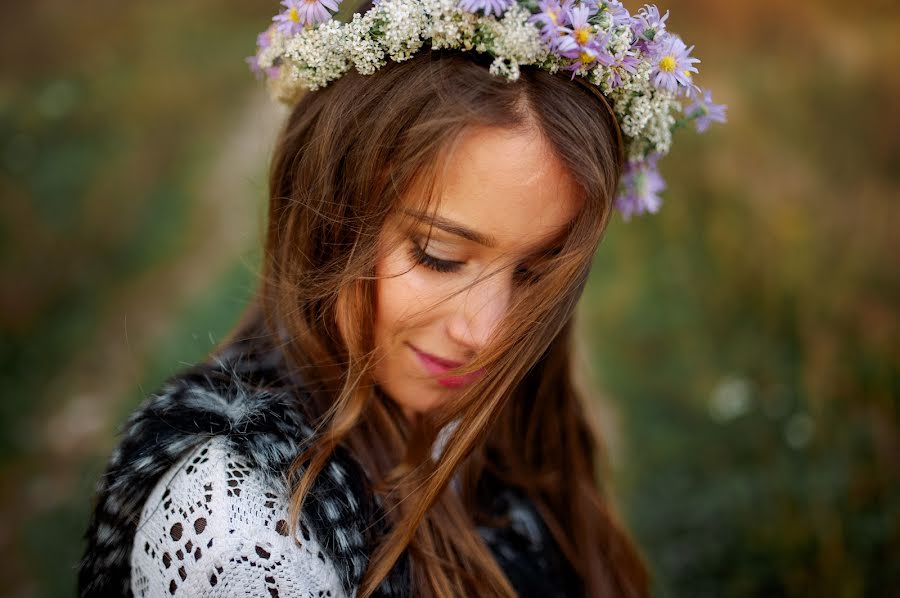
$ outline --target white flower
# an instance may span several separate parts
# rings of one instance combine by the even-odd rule
[[[515,4],[506,11],[501,19],[496,21],[488,21],[491,25],[492,42],[491,53],[496,57],[516,66],[505,69],[500,68],[499,72],[506,71],[514,75],[510,79],[517,79],[519,72],[518,65],[525,65],[534,64],[542,61],[548,52],[540,36],[539,29],[527,21],[531,13],[518,4]]]
[[[424,32],[428,24],[428,16],[425,11],[422,3],[416,0],[382,0],[378,5],[376,11],[376,24],[381,24],[381,35],[379,39],[385,50],[392,60],[399,62],[411,58],[414,53],[421,48],[424,42]]]
[[[457,0],[424,0],[423,4],[430,19],[423,36],[431,40],[431,44],[434,49],[449,48],[458,48],[470,51],[474,46],[474,40],[479,17],[472,13],[458,9]]]
[[[274,66],[276,60],[280,58],[284,52],[285,37],[277,29],[273,28],[270,33],[270,42],[269,46],[260,50],[257,56],[258,64],[261,69],[266,69]]]
[[[614,56],[620,57],[626,53],[631,47],[633,39],[633,34],[630,27],[621,26],[610,32],[611,34],[607,47],[610,53]]]
[[[667,154],[670,148],[672,139],[672,128],[675,123],[674,111],[680,106],[673,93],[656,91],[650,104],[651,116],[647,123],[644,134],[653,151],[660,154]]]
[[[343,33],[344,25],[337,21],[327,21],[292,37],[285,45],[285,57],[294,68],[293,76],[304,85],[313,90],[323,87],[350,69],[350,63]]]
[[[372,35],[371,31],[374,24],[373,12],[363,15],[356,13],[346,29],[347,33],[346,47],[349,57],[357,71],[363,75],[370,75],[383,66],[386,62],[384,49]]]

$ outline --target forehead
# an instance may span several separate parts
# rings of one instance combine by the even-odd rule
[[[437,169],[436,193],[440,200],[436,210],[436,216],[460,224],[484,237],[483,241],[499,250],[518,252],[539,248],[558,237],[577,215],[583,201],[579,188],[545,139],[535,130],[513,130],[494,128],[475,128],[466,132],[450,150]]]

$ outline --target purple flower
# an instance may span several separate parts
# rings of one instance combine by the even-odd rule
[[[669,18],[669,11],[661,16],[658,8],[654,5],[644,5],[632,19],[631,27],[635,40],[634,44],[643,51],[647,50],[648,45],[656,39],[657,35],[666,31],[665,21]]]
[[[328,9],[332,11],[337,11],[341,0],[282,0],[281,5],[285,7],[285,11],[272,18],[277,24],[279,31],[285,35],[294,35],[303,31],[304,25],[324,22],[332,19]]]
[[[603,0],[581,0],[579,4],[588,8],[588,12],[591,16],[597,13],[600,9],[599,3]]]
[[[273,29],[276,25],[271,25],[268,29],[258,34],[257,39],[257,47],[260,49],[268,48],[271,44],[271,36]]]
[[[622,57],[616,57],[614,62],[611,66],[607,81],[611,88],[620,87],[623,83],[623,77],[626,72],[632,74],[636,73],[636,68],[640,62],[639,58],[626,52]]]
[[[596,63],[608,66],[612,64],[614,60],[607,50],[610,34],[605,32],[600,36],[596,35],[592,24],[587,21],[590,15],[590,7],[586,5],[581,5],[568,11],[568,19],[571,27],[559,27],[562,33],[557,42],[557,51],[560,56],[577,59],[577,61],[566,68],[573,70],[573,79],[576,71],[585,66]]]
[[[602,10],[610,13],[612,20],[613,26],[617,27],[621,25],[631,26],[633,20],[627,9],[625,8],[620,0],[604,0],[602,6]]]
[[[572,71],[572,78],[573,80],[578,70],[584,67],[588,67],[595,63],[605,63],[609,55],[601,50],[598,50],[596,46],[586,46],[581,48],[576,56],[570,56],[578,59],[565,68]]]
[[[257,79],[261,78],[262,72],[258,62],[258,55],[260,50],[267,48],[271,45],[271,35],[276,26],[272,25],[257,36],[257,54],[253,56],[245,58],[245,61],[249,66],[252,72],[256,75]],[[270,78],[276,78],[280,70],[280,66],[274,66],[266,68],[266,76]]]
[[[254,55],[244,59],[253,73],[259,79],[262,71],[261,70],[258,63],[258,59],[256,55]]]
[[[263,72],[258,63],[258,57],[255,55],[250,57],[245,58],[245,61],[253,72],[257,79],[261,79]],[[265,76],[270,79],[277,78],[280,72],[280,66],[272,66],[265,69]]]
[[[460,0],[458,5],[461,9],[474,14],[478,9],[483,9],[485,15],[489,15],[493,12],[498,18],[509,8],[514,4],[516,0]]]
[[[530,23],[538,25],[541,30],[541,38],[548,45],[551,50],[555,49],[559,38],[560,28],[568,24],[568,11],[570,10],[573,0],[564,0],[562,4],[557,0],[540,0],[539,7],[540,11],[534,14],[528,19]]]
[[[586,5],[582,4],[575,8],[571,8],[567,10],[567,20],[570,26],[560,27],[560,32],[566,34],[558,41],[559,52],[562,56],[573,57],[577,56],[579,49],[588,46],[594,38],[594,29],[592,24],[588,22],[590,8]]]
[[[679,36],[667,33],[651,46],[651,59],[653,66],[650,77],[656,87],[673,92],[677,90],[679,84],[687,89],[691,84],[691,73],[697,73],[698,69],[692,65],[700,62],[699,59],[691,57],[690,53],[694,47],[687,48]]]
[[[658,158],[658,154],[652,154],[644,160],[631,160],[627,163],[620,182],[620,190],[615,202],[615,206],[623,216],[624,220],[628,221],[632,215],[657,212],[662,202],[658,194],[666,188],[665,183],[658,170],[656,163]]]
[[[696,130],[700,133],[704,133],[713,122],[726,123],[726,105],[713,103],[711,92],[709,89],[701,90],[698,88],[693,88],[691,92],[693,103],[686,108],[685,113],[689,118],[695,119]]]

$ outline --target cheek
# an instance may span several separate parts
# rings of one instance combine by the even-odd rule
[[[431,319],[432,311],[427,314],[422,310],[437,300],[437,288],[431,275],[419,267],[411,267],[411,261],[401,248],[397,248],[376,264],[376,275],[379,279],[376,283],[376,343],[383,347],[392,343],[407,330],[421,326]]]

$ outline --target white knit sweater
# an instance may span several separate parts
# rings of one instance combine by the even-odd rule
[[[294,538],[288,536],[287,500],[279,489],[271,487],[260,473],[232,451],[226,438],[218,436],[210,439],[180,461],[160,479],[143,507],[131,554],[132,590],[135,596],[157,598],[176,596],[269,598],[274,597],[337,597],[346,596],[334,565],[323,557],[318,541],[311,531],[298,532]]]

